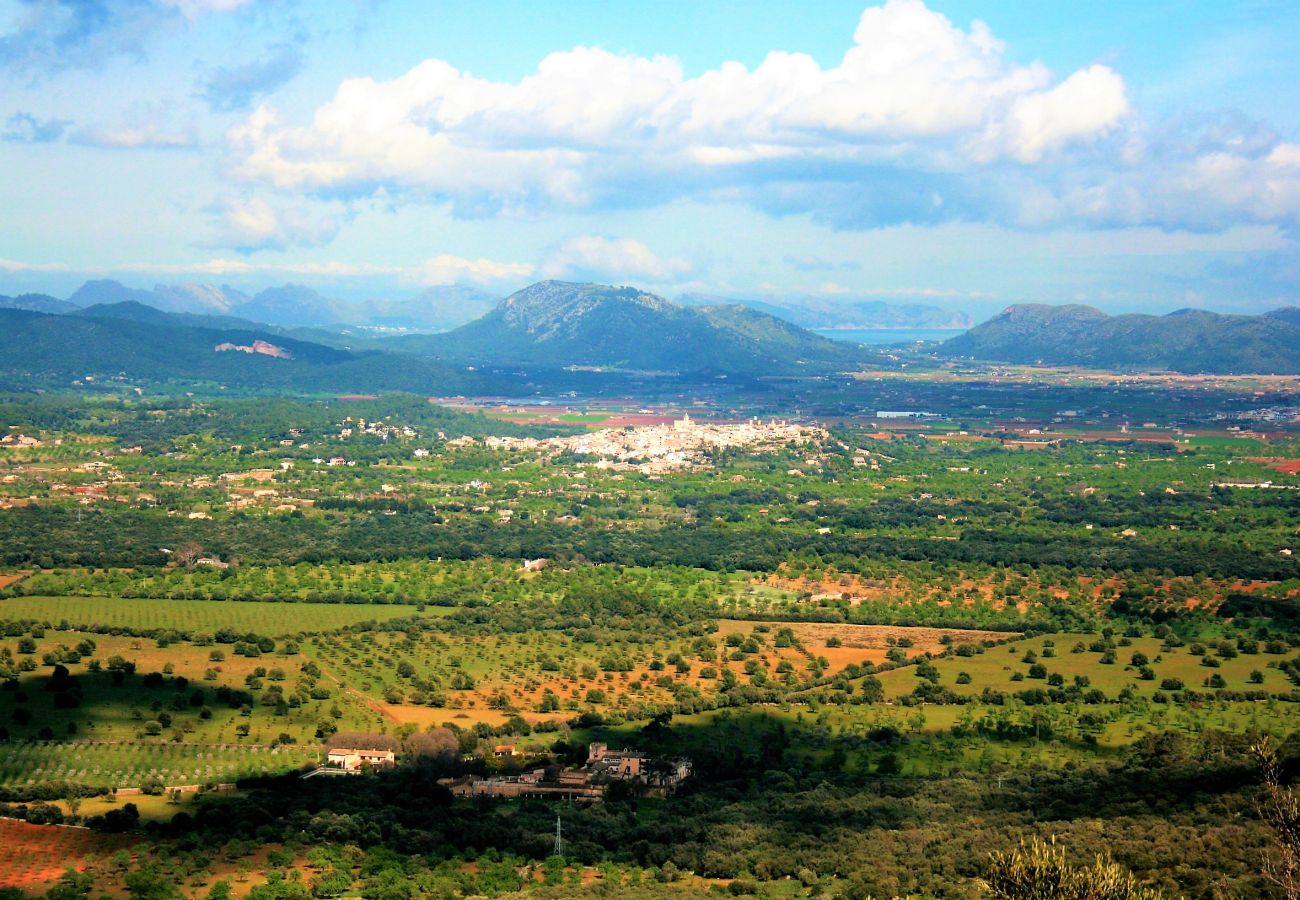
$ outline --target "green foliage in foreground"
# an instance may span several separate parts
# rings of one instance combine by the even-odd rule
[[[1071,866],[1066,861],[1064,848],[1035,839],[1015,850],[992,853],[985,881],[994,896],[1003,900],[1164,900],[1166,894],[1144,886],[1130,873],[1107,858],[1100,856],[1089,866]]]

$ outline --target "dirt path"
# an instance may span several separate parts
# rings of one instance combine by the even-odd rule
[[[312,659],[301,653],[299,655],[303,660],[314,663],[320,670],[323,675],[332,681],[341,689],[355,698],[373,712],[387,719],[395,724],[401,724],[400,720],[396,717],[386,705],[351,687],[347,686],[343,680],[338,677],[319,661]]]

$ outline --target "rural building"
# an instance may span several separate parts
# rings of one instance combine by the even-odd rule
[[[675,788],[691,775],[692,766],[688,760],[661,760],[636,751],[610,750],[603,742],[589,745],[588,763],[580,768],[539,767],[518,775],[508,775],[486,778],[474,775],[440,779],[439,783],[447,787],[455,796],[464,798],[489,797],[509,798],[520,797],[601,800],[606,786],[614,781],[628,782],[645,792],[667,792]],[[503,755],[499,746],[495,755]]]
[[[326,763],[327,767],[340,769],[346,772],[354,772],[359,773],[366,768],[391,768],[397,763],[394,750],[382,750],[351,748],[333,748],[328,751]]]
[[[629,781],[649,787],[674,788],[690,776],[692,768],[688,760],[661,760],[644,753],[632,750],[611,750],[603,743],[591,743],[589,747],[589,754],[586,767],[597,780],[614,780]]]

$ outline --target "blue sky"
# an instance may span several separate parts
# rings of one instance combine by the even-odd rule
[[[136,286],[199,280],[255,288],[294,280],[343,296],[406,296],[432,284],[464,282],[501,294],[545,276],[636,284],[669,295],[690,291],[739,296],[815,294],[932,303],[983,315],[1016,301],[1087,302],[1112,311],[1164,311],[1186,306],[1252,312],[1300,301],[1300,57],[1300,4],[1289,2],[1090,4],[891,0],[887,2],[473,2],[181,0],[0,0],[0,293],[40,290],[65,296],[87,277],[114,277]]]

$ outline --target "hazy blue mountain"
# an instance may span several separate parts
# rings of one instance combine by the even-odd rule
[[[72,312],[79,308],[77,304],[45,294],[30,293],[14,296],[6,296],[0,295],[0,308],[15,309],[54,314]]]
[[[646,371],[694,372],[711,371],[751,374],[777,374],[853,367],[868,355],[856,347],[825,339],[767,314],[740,306],[684,307],[635,288],[545,280],[513,294],[480,319],[444,335],[412,336],[392,339],[396,346],[456,361],[529,365],[545,367],[590,366]]]
[[[368,325],[426,331],[445,331],[464,325],[487,314],[502,298],[466,285],[441,285],[427,288],[415,297],[402,300],[370,300],[359,305],[356,321]]]
[[[341,301],[325,297],[315,290],[301,285],[288,284],[263,290],[247,301],[231,307],[229,312],[239,317],[269,324],[283,326],[302,326],[334,324],[349,321],[346,305]]]
[[[1295,326],[1300,326],[1300,307],[1289,306],[1277,309],[1263,314],[1266,318],[1277,320]]]
[[[1300,327],[1294,307],[1258,316],[1224,315],[1202,310],[1185,309],[1162,316],[1132,314],[1113,316],[1091,307],[1078,305],[1054,306],[1028,304],[1012,306],[993,318],[942,344],[939,354],[949,357],[970,357],[991,361],[1214,373],[1300,373]]]
[[[249,302],[250,296],[227,285],[218,286],[199,283],[184,283],[177,285],[156,284],[153,289],[154,299],[151,304],[167,312],[218,315],[228,314],[236,307]]]
[[[856,298],[850,295],[767,298],[761,300],[725,298],[706,294],[683,294],[678,299],[683,305],[696,306],[727,304],[738,304],[785,319],[804,328],[815,329],[924,329],[967,328],[972,323],[965,314],[930,305],[906,303],[902,304],[873,299]]]
[[[448,330],[475,320],[490,311],[501,298],[466,285],[432,286],[413,296],[401,298],[380,298],[351,302],[329,297],[310,287],[290,284],[265,289],[252,296],[228,285],[219,286],[201,283],[157,284],[150,290],[127,287],[117,281],[105,279],[86,282],[67,302],[50,297],[20,305],[17,298],[0,298],[0,306],[48,312],[67,312],[81,307],[131,302],[140,303],[172,314],[225,317],[285,328],[331,328],[356,327],[430,332]]]
[[[130,288],[117,281],[108,279],[86,281],[67,301],[78,307],[85,307],[100,304],[111,304],[129,301],[150,305],[156,305],[156,299],[152,291]]]

